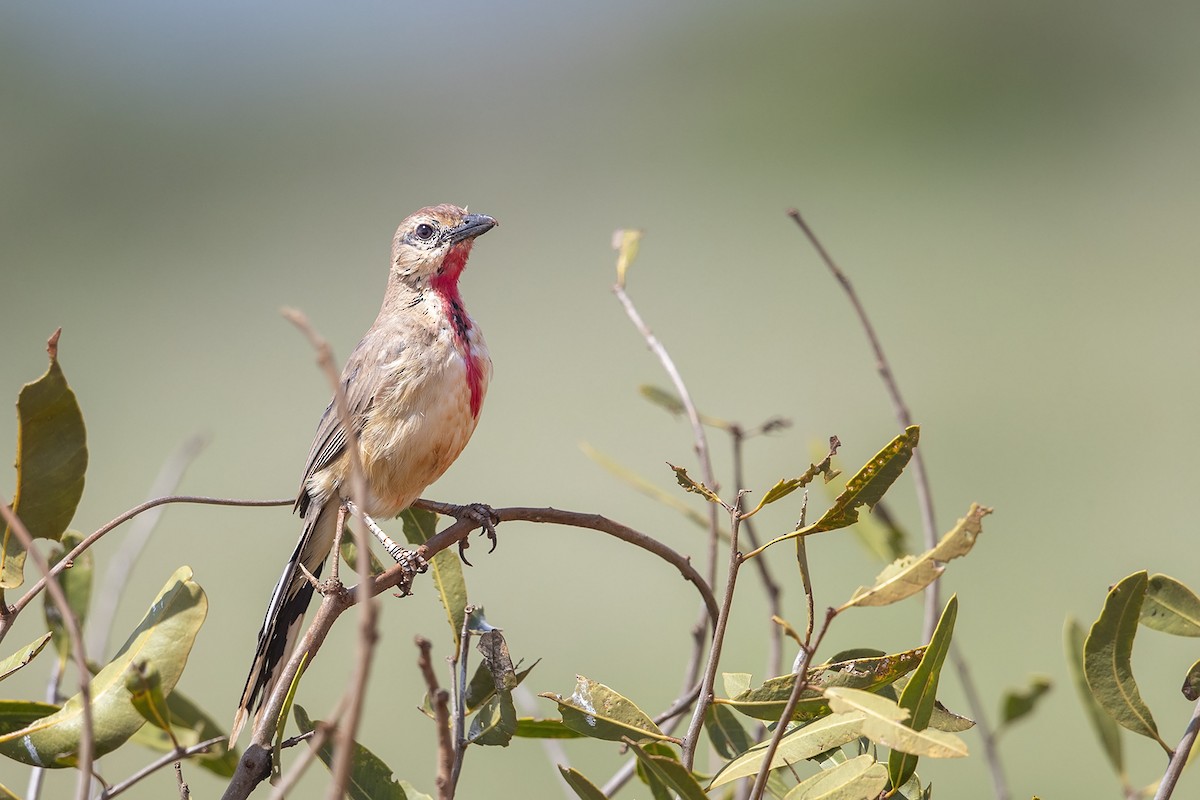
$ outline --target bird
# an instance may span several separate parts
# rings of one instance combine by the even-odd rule
[[[458,458],[475,430],[492,373],[492,364],[482,333],[464,307],[458,284],[476,238],[498,225],[494,218],[446,203],[417,210],[400,224],[393,239],[388,281],[380,313],[347,359],[341,378],[349,419],[357,438],[367,496],[352,499],[365,515],[375,519],[394,518],[411,505]],[[350,490],[350,460],[346,433],[335,399],[323,412],[308,456],[294,510],[303,519],[301,536],[274,590],[258,636],[257,648],[228,739],[231,747],[252,710],[260,713],[293,649],[315,588],[304,570],[316,578],[330,553]]]

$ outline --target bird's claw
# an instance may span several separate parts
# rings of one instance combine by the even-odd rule
[[[457,520],[468,520],[479,526],[482,532],[491,542],[489,553],[494,551],[498,542],[496,527],[501,521],[498,514],[489,506],[480,502],[453,507],[446,512]],[[458,541],[459,556],[464,563],[471,567],[471,562],[465,557],[465,551],[469,546],[468,537],[464,537]]]
[[[423,557],[419,551],[399,549],[394,555],[395,559],[404,569],[404,574],[398,586],[399,591],[397,597],[410,596],[413,580],[417,574],[425,573],[429,567],[429,562]]]

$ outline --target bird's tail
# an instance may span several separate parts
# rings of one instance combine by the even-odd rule
[[[284,569],[272,596],[259,634],[257,648],[230,734],[229,743],[233,745],[252,710],[258,712],[271,693],[293,649],[313,593],[313,586],[297,565],[302,565],[313,575],[318,577],[332,547],[335,536],[339,504],[334,498],[319,508],[308,508],[302,533],[295,550]]]

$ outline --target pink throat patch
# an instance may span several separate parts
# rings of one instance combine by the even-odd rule
[[[458,281],[469,256],[473,240],[468,240],[452,247],[446,255],[441,268],[430,281],[430,287],[443,301],[452,326],[456,346],[466,363],[466,378],[470,396],[470,407],[473,418],[478,418],[483,398],[483,371],[479,356],[471,346],[469,335],[472,329],[472,322],[465,309],[458,286]]]

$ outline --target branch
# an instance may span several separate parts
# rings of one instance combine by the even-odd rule
[[[270,772],[271,757],[270,744],[274,734],[273,725],[278,718],[288,691],[306,654],[311,664],[337,618],[356,603],[362,591],[374,596],[413,579],[408,564],[397,564],[382,573],[342,592],[324,595],[311,624],[297,644],[292,656],[284,667],[275,689],[262,705],[251,743],[246,749],[223,796],[224,800],[244,800]],[[586,514],[550,508],[513,508],[494,509],[499,521],[525,521],[551,523],[600,531],[647,550],[676,567],[699,591],[712,618],[718,619],[719,610],[711,591],[686,558],[651,537],[596,514]],[[416,550],[428,562],[438,552],[453,546],[481,525],[466,516],[433,536]],[[414,506],[436,511],[446,505],[421,499]]]
[[[897,420],[903,430],[913,424],[911,414],[902,396],[879,339],[863,305],[845,273],[841,270],[797,210],[791,208],[787,213],[801,229],[827,267],[842,287],[858,317],[874,354],[876,368],[890,397]],[[926,549],[932,549],[939,542],[929,481],[920,448],[913,452],[912,468],[917,496],[922,517]],[[940,581],[934,580],[925,591],[924,640],[930,640],[941,611]]]
[[[77,557],[110,531],[127,521],[153,508],[170,503],[180,503],[248,507],[262,507],[294,505],[294,498],[274,500],[249,500],[182,495],[161,497],[145,502],[126,511],[85,538],[76,547],[66,554],[14,604],[0,618],[0,641],[2,641],[16,617],[46,586],[47,577],[54,577],[70,566]]]
[[[448,692],[440,688],[431,661],[432,643],[428,639],[418,636],[415,641],[419,650],[418,665],[426,684],[428,694],[434,714],[437,737],[438,765],[436,782],[439,800],[448,800],[453,796],[450,792],[452,771],[455,759],[451,733],[448,703]]]
[[[1179,778],[1188,761],[1188,757],[1195,743],[1200,727],[1200,702],[1198,702],[1189,721],[1184,734],[1171,757],[1163,778],[1153,800],[1168,800],[1172,795]]]
[[[91,673],[88,668],[85,648],[78,622],[58,581],[50,577],[51,569],[42,551],[34,547],[33,539],[23,523],[4,498],[0,496],[0,513],[9,529],[14,533],[43,576],[42,582],[47,585],[52,600],[60,613],[69,638],[70,646],[79,674],[83,724],[83,735],[81,739],[78,766],[80,770],[78,796],[79,800],[87,800],[90,793],[94,752],[94,722],[91,705],[90,688]],[[17,612],[15,607],[3,616],[10,626]],[[64,557],[60,563],[69,564],[69,560]]]
[[[99,796],[99,800],[110,800],[138,783],[145,778],[162,768],[191,756],[205,753],[214,745],[224,742],[225,736],[219,736],[199,743],[186,748],[176,748],[140,770],[125,780],[103,790]]]

